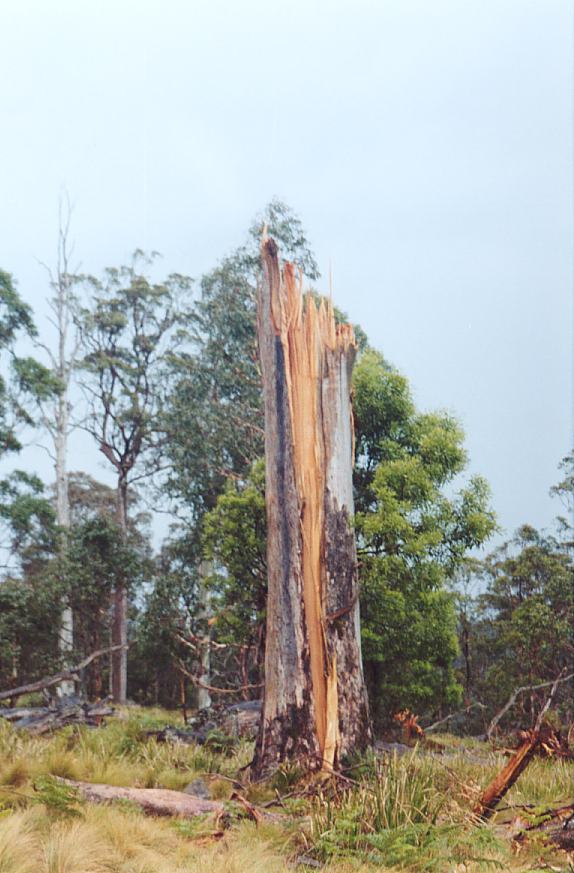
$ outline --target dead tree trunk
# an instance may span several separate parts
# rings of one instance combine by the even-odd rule
[[[258,300],[258,337],[264,389],[267,517],[268,521],[268,591],[264,706],[253,766],[254,773],[265,773],[284,760],[295,759],[312,769],[331,769],[348,752],[361,750],[371,742],[368,706],[361,659],[356,551],[352,524],[353,506],[352,483],[353,429],[350,399],[352,369],[356,346],[350,325],[336,326],[331,305],[309,299],[304,305],[292,263],[280,270],[276,245],[272,239],[264,239],[262,249],[264,276]]]
[[[204,560],[199,564],[199,582],[198,613],[197,617],[200,625],[200,631],[203,636],[203,644],[200,648],[200,662],[199,667],[202,682],[204,686],[197,686],[195,690],[196,704],[198,710],[209,709],[212,703],[209,691],[205,686],[211,685],[211,630],[209,625],[210,611],[210,597],[206,582],[211,570],[211,563]]]
[[[111,639],[114,649],[111,661],[112,694],[114,702],[122,704],[126,702],[127,696],[127,616],[128,608],[127,593],[123,576],[120,569],[113,593],[112,629]],[[119,474],[116,499],[116,519],[124,541],[128,538],[128,489],[127,478]]]

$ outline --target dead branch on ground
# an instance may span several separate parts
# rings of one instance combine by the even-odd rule
[[[95,660],[107,654],[112,653],[121,649],[127,649],[128,645],[118,645],[98,650],[92,653],[76,665],[51,676],[36,681],[28,684],[0,692],[0,701],[8,699],[15,699],[23,695],[40,691],[51,686],[56,685],[65,680],[71,679],[78,680],[82,670]]]

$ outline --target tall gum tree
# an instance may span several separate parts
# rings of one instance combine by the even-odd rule
[[[312,770],[328,770],[338,765],[344,755],[367,747],[371,740],[367,697],[361,660],[357,566],[353,525],[352,463],[354,446],[350,391],[356,345],[351,325],[336,325],[331,304],[308,297],[305,304],[291,262],[280,269],[277,245],[265,235],[262,244],[263,277],[258,297],[258,334],[265,412],[266,497],[268,532],[267,560],[268,572],[267,632],[263,712],[253,765],[254,774],[269,771],[285,760],[296,759]]]
[[[78,305],[78,292],[83,283],[83,277],[69,266],[71,254],[69,240],[71,212],[70,204],[66,202],[66,209],[60,202],[57,254],[55,269],[45,266],[53,296],[48,301],[52,313],[48,319],[56,333],[55,342],[52,346],[40,341],[36,343],[47,355],[51,371],[60,384],[62,390],[48,403],[40,403],[40,422],[52,441],[53,451],[48,450],[54,464],[55,478],[55,497],[56,519],[59,530],[58,550],[61,567],[66,558],[70,519],[69,483],[67,466],[68,440],[73,427],[70,420],[72,409],[70,395],[73,376],[76,367],[79,349],[79,339],[74,320]],[[68,598],[63,596],[59,643],[64,665],[73,664],[74,638],[74,617]],[[64,680],[59,687],[60,694],[72,694],[74,690],[74,680]]]
[[[83,385],[89,400],[89,412],[84,427],[95,439],[102,453],[113,467],[116,477],[116,521],[125,541],[128,537],[129,493],[132,484],[159,472],[162,466],[165,425],[163,417],[167,361],[184,337],[181,327],[184,317],[184,308],[191,281],[188,277],[173,273],[160,283],[153,282],[145,272],[152,262],[138,250],[130,265],[107,270],[103,281],[91,278],[94,291],[91,306],[83,309],[80,315],[81,335],[84,356],[81,363],[86,375]],[[112,692],[115,702],[125,702],[127,690],[127,622],[128,594],[120,572],[113,593],[112,644],[121,647],[112,655]]]

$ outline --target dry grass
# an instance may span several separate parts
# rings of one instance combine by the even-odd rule
[[[56,821],[39,809],[14,812],[0,819],[0,873],[185,873],[247,873],[286,873],[292,870],[271,840],[259,834],[253,825],[243,825],[231,832],[221,841],[205,846],[179,834],[169,821],[146,818],[134,812],[108,807],[87,808],[83,819],[75,821],[62,820]]]
[[[49,738],[33,738],[0,724],[0,873],[256,873],[291,873],[313,869],[299,863],[304,855],[319,859],[328,873],[383,873],[387,870],[463,873],[496,870],[520,871],[539,869],[540,857],[558,870],[571,871],[565,858],[537,845],[514,856],[499,816],[490,827],[477,828],[468,813],[475,798],[505,761],[502,755],[490,752],[483,744],[447,740],[448,753],[435,759],[420,753],[388,764],[377,776],[372,763],[355,773],[364,787],[331,794],[328,816],[318,802],[287,801],[299,817],[280,825],[259,825],[235,818],[221,839],[214,839],[214,823],[208,819],[192,822],[147,818],[138,811],[118,806],[78,805],[76,817],[67,816],[35,790],[48,775],[112,784],[180,789],[197,777],[203,777],[214,798],[229,798],[232,777],[251,759],[251,747],[244,743],[228,758],[195,746],[160,744],[145,737],[145,729],[170,720],[169,714],[130,710],[128,715],[94,731],[68,728]],[[505,800],[505,804],[533,803],[542,806],[571,798],[574,781],[574,765],[558,761],[534,760]],[[257,785],[247,794],[258,803],[274,795],[274,786]],[[292,780],[286,778],[282,793],[292,791]]]

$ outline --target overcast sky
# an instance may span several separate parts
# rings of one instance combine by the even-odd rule
[[[288,202],[303,220],[325,277],[332,263],[335,302],[366,329],[371,340],[410,380],[420,408],[445,408],[458,416],[466,431],[472,470],[488,477],[501,526],[508,532],[524,521],[547,527],[559,509],[547,491],[558,479],[557,465],[572,444],[572,211],[572,4],[563,0],[353,0],[267,2],[220,0],[118,0],[114,2],[1,0],[0,11],[1,173],[0,266],[15,275],[22,296],[34,306],[41,331],[45,326],[47,282],[37,260],[54,261],[59,194],[66,188],[74,205],[72,233],[77,257],[87,272],[122,263],[137,246],[163,252],[165,268],[198,277],[243,239],[252,218],[275,194]],[[106,476],[97,453],[85,440],[76,440],[70,467]],[[25,456],[48,477],[51,471],[37,452]]]

